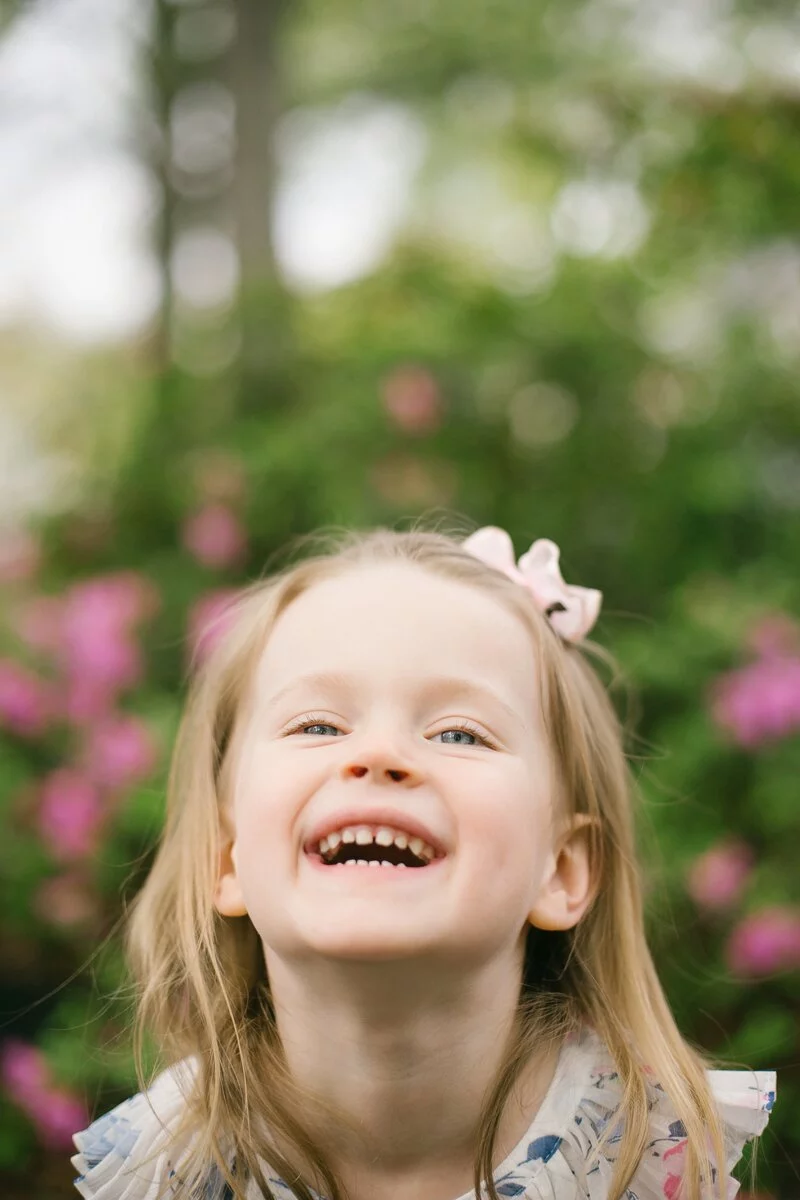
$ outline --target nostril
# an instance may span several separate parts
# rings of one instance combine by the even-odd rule
[[[402,769],[386,768],[384,772],[385,776],[390,778],[396,782],[401,782],[409,777],[409,772]],[[352,764],[346,768],[346,773],[358,778],[362,778],[369,773],[370,768],[362,764]]]

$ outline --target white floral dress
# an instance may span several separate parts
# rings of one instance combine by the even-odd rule
[[[539,1110],[524,1137],[496,1170],[494,1178],[499,1196],[527,1200],[607,1200],[621,1133],[617,1131],[583,1183],[579,1182],[601,1134],[621,1103],[622,1087],[606,1049],[592,1030],[588,1028],[568,1039],[562,1047],[555,1074]],[[164,1182],[175,1177],[173,1163],[181,1147],[158,1151],[158,1145],[180,1116],[193,1068],[189,1062],[174,1066],[158,1076],[148,1092],[134,1095],[73,1137],[78,1152],[71,1160],[79,1175],[74,1184],[85,1200],[154,1200]],[[740,1185],[729,1174],[740,1158],[744,1144],[764,1129],[775,1101],[775,1071],[709,1071],[708,1078],[724,1124],[726,1158],[724,1166],[728,1200],[736,1196]],[[660,1085],[652,1083],[650,1091],[650,1136],[643,1156],[625,1194],[625,1200],[672,1200],[678,1193],[686,1146],[685,1132]],[[292,1197],[289,1187],[265,1167],[265,1174],[276,1197]],[[213,1171],[203,1200],[229,1197]],[[247,1200],[263,1200],[261,1192],[251,1183]],[[178,1195],[175,1184],[165,1195]],[[457,1199],[474,1200],[474,1192]],[[717,1198],[717,1186],[707,1194]]]

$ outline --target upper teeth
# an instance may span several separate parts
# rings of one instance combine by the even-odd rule
[[[400,849],[410,849],[417,857],[432,860],[435,856],[435,849],[419,837],[411,837],[407,834],[389,827],[378,827],[356,826],[343,828],[329,834],[320,841],[319,850],[322,855],[336,850],[341,843],[348,844],[369,845],[374,843],[385,847],[393,844]]]

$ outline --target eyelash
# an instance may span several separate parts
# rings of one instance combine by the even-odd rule
[[[340,728],[320,714],[308,713],[289,726],[283,732],[285,737],[297,733],[307,728],[316,725],[322,725]],[[478,742],[489,748],[496,749],[495,743],[469,721],[464,721],[450,726],[437,732],[441,733],[452,731],[458,731],[470,734],[476,738]]]

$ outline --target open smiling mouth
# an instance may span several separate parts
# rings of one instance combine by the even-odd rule
[[[421,839],[387,827],[375,827],[358,826],[343,828],[324,837],[311,851],[310,856],[323,866],[331,867],[415,869],[426,868],[439,857],[433,847]]]

